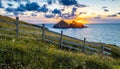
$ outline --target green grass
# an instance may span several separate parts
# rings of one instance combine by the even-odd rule
[[[95,46],[96,44],[101,45],[103,45],[111,48],[112,49],[111,52],[112,53],[111,57],[109,56],[105,56],[104,58],[101,54],[95,53],[97,54],[91,55],[85,54],[81,52],[72,51],[64,49],[60,49],[58,45],[55,45],[50,43],[44,42],[44,44],[41,40],[37,40],[33,38],[41,38],[40,33],[41,35],[41,32],[40,27],[20,21],[20,30],[22,30],[19,34],[20,37],[19,38],[15,38],[15,25],[13,24],[9,24],[9,22],[15,22],[15,20],[7,17],[1,16],[0,17],[0,28],[8,29],[14,28],[12,29],[14,30],[2,30],[0,29],[0,34],[4,34],[2,35],[0,35],[0,69],[120,69],[120,48],[116,46],[107,44],[100,43],[88,42],[88,46],[94,47],[99,49],[100,48],[99,46]],[[77,40],[64,36],[63,38],[70,41],[75,42],[82,44],[84,44],[83,43],[82,39],[81,41]],[[50,36],[59,37],[60,37],[60,35],[49,31],[46,28],[46,34]],[[23,33],[27,31],[30,32],[28,33]],[[25,38],[25,37],[29,37],[30,38]],[[29,34],[29,33],[31,33],[33,34]],[[26,26],[23,25],[28,25]],[[4,35],[5,34],[7,35]]]

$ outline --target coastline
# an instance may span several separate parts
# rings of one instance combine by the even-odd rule
[[[100,43],[102,42],[92,42],[88,41],[85,43],[90,44],[95,43],[92,45],[96,44],[94,45],[101,46],[101,44],[104,44],[114,46],[119,47],[119,46],[112,44],[102,43],[104,42]],[[73,39],[78,41],[83,42],[83,40],[76,38],[66,35],[63,34],[64,37],[69,37],[67,38]],[[54,32],[56,31],[52,31],[47,28],[46,27],[47,30],[53,33],[61,35],[59,34],[61,33]]]
[[[96,25],[98,24],[92,24],[88,25],[87,24],[88,28],[69,28],[65,29],[67,28],[63,29],[65,28],[60,29],[62,28],[58,29],[60,28],[55,29],[57,28],[52,28],[54,24],[45,24],[45,28],[46,26],[49,30],[60,33],[62,30],[64,33],[64,34],[75,38],[83,40],[85,38],[88,40],[86,41],[92,42],[96,42],[97,43],[98,42],[106,44],[110,44],[119,46],[120,48],[120,43],[118,42],[120,42],[119,38],[120,34],[119,36],[120,32],[119,31],[120,27],[119,29],[120,24],[116,26],[116,24],[111,25],[107,24],[103,24],[99,25],[100,24]],[[41,24],[39,24],[37,25],[41,26]]]
[[[87,44],[92,44],[93,46],[97,46],[106,45],[115,46],[120,48],[120,46],[116,45],[117,44],[112,44],[100,42],[95,42],[91,41],[93,42],[89,41],[86,41]],[[83,42],[83,40],[73,37],[63,34],[64,37],[67,37],[74,40],[78,41]],[[53,33],[61,35],[60,34],[60,33],[50,30],[48,29],[50,28],[45,27],[46,30]],[[32,24],[28,23],[29,26],[29,24],[36,27],[41,28],[41,26],[39,26],[43,24],[37,25],[39,24]]]

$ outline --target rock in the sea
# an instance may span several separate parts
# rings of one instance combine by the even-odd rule
[[[53,28],[69,28],[70,27],[68,23],[67,23],[63,20],[61,20],[61,21],[53,26]]]
[[[70,24],[69,24],[63,20],[61,20],[61,21],[53,26],[53,28],[87,28],[87,26],[85,26],[81,23],[76,22],[74,21]]]
[[[71,29],[72,28],[85,28],[85,27],[82,23],[78,23],[74,21],[70,24]]]

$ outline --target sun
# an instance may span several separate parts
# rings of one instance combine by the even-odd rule
[[[73,21],[77,23],[84,24],[88,24],[89,23],[86,19],[82,18],[81,19],[78,15],[76,18],[72,19],[64,19],[65,22],[69,24],[71,24]]]
[[[84,24],[88,24],[88,21],[82,18],[78,17],[77,17],[73,20],[76,22]]]

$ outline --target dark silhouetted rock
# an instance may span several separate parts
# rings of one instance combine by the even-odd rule
[[[70,24],[70,28],[85,28],[85,27],[82,23],[78,23],[74,21]]]
[[[53,26],[53,28],[87,28],[87,26],[85,26],[81,23],[79,23],[74,21],[70,24],[67,23],[63,20],[61,20],[61,21]]]
[[[53,28],[69,28],[70,27],[68,23],[67,23],[63,20],[61,20],[61,21],[53,26]]]

